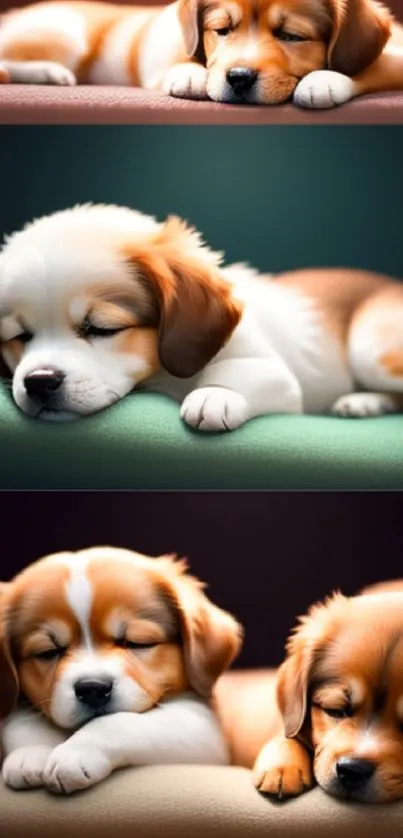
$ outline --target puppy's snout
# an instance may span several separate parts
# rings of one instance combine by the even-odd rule
[[[106,707],[111,698],[113,689],[113,680],[106,677],[104,678],[84,678],[80,679],[75,683],[74,688],[75,694],[77,698],[81,703],[94,710],[100,710]]]
[[[345,756],[340,758],[336,765],[336,770],[339,781],[346,790],[353,790],[364,785],[372,776],[375,771],[375,765],[366,759],[357,758]]]
[[[226,77],[229,84],[236,95],[241,97],[251,89],[258,77],[258,71],[249,68],[237,67],[228,71]]]
[[[61,385],[65,377],[64,373],[59,369],[51,367],[46,367],[35,370],[27,374],[24,378],[24,386],[29,396],[36,396],[45,399],[52,395]]]

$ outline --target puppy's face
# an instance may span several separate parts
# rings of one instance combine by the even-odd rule
[[[162,368],[175,375],[187,377],[201,370],[225,343],[240,318],[240,310],[231,299],[229,286],[222,280],[217,267],[220,257],[203,247],[197,234],[177,219],[171,219],[163,225],[132,211],[114,207],[81,207],[39,220],[11,238],[4,248],[0,265],[0,335],[2,356],[12,375],[13,396],[18,406],[28,415],[54,421],[72,419],[98,411],[121,398]]]
[[[208,68],[207,92],[211,99],[220,102],[258,104],[279,104],[290,98],[299,80],[310,72],[327,67],[349,75],[354,75],[374,60],[380,53],[389,35],[389,21],[387,13],[374,7],[366,0],[355,0],[350,4],[348,18],[341,0],[212,0],[180,0],[179,13],[188,52],[198,57]]]
[[[202,593],[200,583],[185,574],[184,565],[169,558],[151,559],[128,551],[109,548],[96,548],[73,554],[56,554],[34,564],[2,590],[3,671],[0,692],[0,717],[9,711],[18,691],[34,706],[61,728],[74,729],[94,717],[121,711],[144,712],[167,696],[192,688],[203,696],[208,695],[217,676],[229,663],[238,650],[240,641],[239,627],[233,618],[212,605]],[[205,637],[194,636],[200,627]]]
[[[355,799],[364,802],[385,802],[403,798],[403,589],[402,592],[380,592],[348,599],[338,595],[326,605],[313,608],[290,643],[290,656],[280,671],[278,690],[279,705],[283,715],[287,737],[298,736],[313,749],[315,778],[325,791],[338,797]]]

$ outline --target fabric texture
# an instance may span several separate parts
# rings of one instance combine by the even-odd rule
[[[149,92],[137,88],[81,86],[71,88],[61,87],[22,85],[0,85],[0,124],[200,124],[285,124],[340,124],[397,124],[402,121],[403,107],[403,93],[384,93],[380,95],[360,97],[337,108],[316,111],[300,109],[291,104],[255,107],[226,105],[210,102],[199,102],[169,97],[159,92]]]
[[[69,838],[76,833],[89,838],[110,838],[111,834],[124,838],[178,838],[185,836],[200,838],[210,835],[220,838],[258,836],[276,838],[376,838],[402,838],[403,803],[375,806],[343,803],[332,799],[317,788],[296,800],[283,804],[275,804],[259,795],[253,788],[250,771],[233,767],[160,766],[125,770],[115,774],[97,787],[68,798],[59,798],[43,791],[15,792],[0,785],[0,834],[12,838],[28,838],[39,835],[43,838]]]
[[[403,417],[395,416],[361,420],[303,416],[268,416],[254,419],[243,427],[227,434],[203,434],[185,427],[180,418],[178,405],[166,396],[155,394],[133,394],[99,414],[68,424],[54,424],[26,418],[15,406],[4,383],[0,389],[0,489],[235,489],[276,490],[299,489],[403,489]]]

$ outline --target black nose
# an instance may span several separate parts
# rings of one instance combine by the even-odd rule
[[[348,790],[352,790],[365,784],[375,772],[375,765],[368,760],[345,756],[339,759],[336,765],[336,771],[339,779],[343,787]]]
[[[93,678],[84,678],[77,681],[74,686],[74,689],[77,699],[91,709],[100,709],[106,706],[111,697],[113,689],[113,681],[109,678],[102,678],[97,679]]]
[[[227,80],[237,96],[241,96],[249,90],[253,85],[258,77],[258,73],[256,70],[245,68],[233,68],[227,72]]]
[[[48,367],[35,370],[25,376],[24,381],[24,386],[29,396],[38,396],[42,398],[46,398],[55,392],[60,386],[66,376],[61,371],[55,368]]]

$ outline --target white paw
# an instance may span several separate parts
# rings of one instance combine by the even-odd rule
[[[355,96],[355,83],[351,78],[343,74],[329,70],[320,70],[309,73],[301,80],[294,91],[293,101],[296,106],[304,108],[322,109],[335,107],[348,101]]]
[[[392,397],[383,393],[360,392],[346,395],[338,399],[331,408],[331,413],[336,416],[358,418],[373,417],[395,412],[397,408]]]
[[[105,753],[95,746],[79,747],[66,742],[55,748],[48,759],[43,775],[43,783],[49,791],[60,794],[67,794],[93,786],[109,775],[112,770],[111,764]]]
[[[169,70],[165,77],[162,85],[164,92],[171,96],[179,98],[198,99],[207,99],[206,87],[207,77],[207,71],[202,65],[188,63],[186,64],[180,64],[173,67]]]
[[[71,71],[62,65],[56,62],[44,61],[4,61],[1,66],[9,73],[10,79],[12,83],[47,85],[72,86],[76,84],[76,77]]]
[[[4,783],[11,788],[20,790],[39,787],[44,785],[43,774],[46,764],[53,749],[48,746],[26,746],[18,749],[8,755],[3,763],[2,774]]]
[[[248,406],[244,397],[237,392],[218,386],[216,387],[204,387],[193,391],[187,396],[182,404],[180,414],[182,419],[188,424],[194,428],[205,431],[220,431],[231,430],[240,426],[248,420]]]

